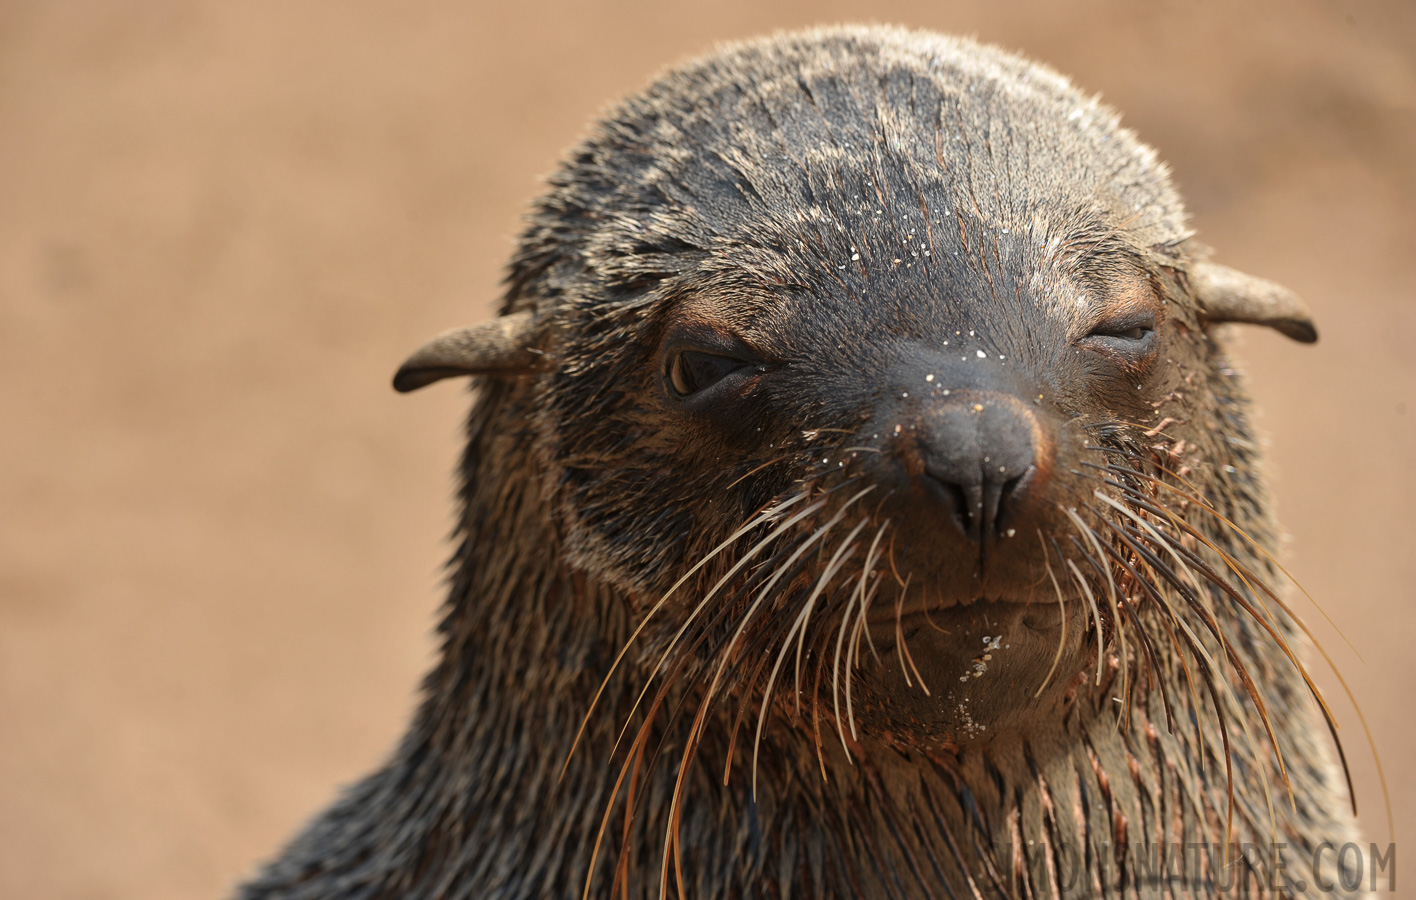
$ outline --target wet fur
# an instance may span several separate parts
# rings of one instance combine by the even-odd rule
[[[511,269],[503,312],[534,311],[547,373],[481,381],[467,427],[460,536],[440,637],[443,649],[410,730],[389,761],[318,818],[240,894],[245,898],[642,897],[800,898],[1052,896],[1058,853],[1070,852],[1086,872],[1071,896],[1156,895],[1137,879],[1148,844],[1288,841],[1293,853],[1355,834],[1317,705],[1268,626],[1303,657],[1307,643],[1275,601],[1225,569],[1224,556],[1268,586],[1282,581],[1268,557],[1277,544],[1243,389],[1218,339],[1202,325],[1186,276],[1199,257],[1163,165],[1102,107],[1050,71],[966,41],[878,28],[795,34],[738,46],[673,72],[617,109],[575,150],[535,209]],[[1106,547],[1124,546],[1105,523],[1128,523],[1089,493],[1166,508],[1216,548],[1184,538],[1219,574],[1190,607],[1163,576],[1168,550],[1132,532],[1161,561],[1140,575],[1175,604],[1174,614],[1133,583],[1133,606],[1090,617],[1066,560],[1103,596],[1108,584],[1085,560],[1096,549],[1076,526],[1052,528],[1040,553],[1067,593],[1071,653],[1092,653],[1082,669],[1056,673],[1054,715],[985,740],[922,739],[872,690],[857,686],[855,735],[830,700],[847,585],[868,573],[866,548],[886,517],[847,500],[867,485],[855,408],[811,392],[816,371],[783,378],[777,405],[794,416],[668,429],[653,398],[661,376],[655,353],[668,311],[708,296],[795,361],[847,358],[841,369],[894,365],[860,330],[859,311],[928,337],[906,300],[939,283],[942,318],[977,315],[983,297],[1008,349],[1067,374],[1046,390],[1049,405],[1107,411],[1075,418],[1063,432],[1063,494]],[[1166,363],[1137,396],[1094,395],[1028,324],[1079,284],[1100,287],[1140,271],[1167,304]],[[821,508],[768,545],[760,542],[779,514],[720,552],[665,605],[672,584],[756,515],[797,494]],[[807,664],[786,656],[774,699],[765,696],[763,671],[783,648],[783,632],[836,550],[842,565],[799,635]],[[757,587],[839,511],[845,514],[733,643]],[[824,297],[811,329],[786,328],[774,316],[800,295]],[[1294,799],[1291,807],[1272,743],[1237,669],[1247,670],[1272,720]],[[768,567],[746,567],[697,618],[694,605],[754,545]],[[1219,664],[1207,694],[1201,657],[1175,634],[1182,618]],[[861,664],[896,671],[896,656],[872,663],[868,635],[847,631]],[[1239,862],[1234,873],[1257,895],[1270,875]],[[874,603],[893,604],[902,582],[881,576]],[[1218,582],[1272,612],[1248,612]],[[1201,507],[1200,495],[1263,550]],[[869,522],[846,547],[857,513]]]

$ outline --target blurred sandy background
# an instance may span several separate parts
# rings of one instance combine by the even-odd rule
[[[1415,858],[1416,484],[1416,3],[878,2],[535,3],[347,2],[7,2],[0,3],[0,898],[218,898],[346,783],[376,763],[398,736],[425,666],[450,516],[450,476],[466,394],[448,384],[402,399],[387,387],[394,366],[427,335],[486,316],[522,209],[591,115],[671,61],[721,40],[804,23],[872,19],[974,34],[1049,62],[1108,99],[1173,165],[1200,232],[1225,262],[1287,283],[1309,299],[1324,337],[1311,349],[1255,332],[1244,340],[1296,573],[1342,625],[1362,659],[1320,627],[1365,707],[1391,778],[1405,879]],[[1370,755],[1350,706],[1323,670],[1347,739],[1368,835],[1389,839]]]

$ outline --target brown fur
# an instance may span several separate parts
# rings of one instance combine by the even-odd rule
[[[1108,110],[1047,69],[967,41],[882,28],[810,31],[735,46],[671,72],[611,113],[570,156],[535,209],[510,271],[502,323],[440,340],[399,372],[404,390],[456,373],[484,375],[468,426],[460,541],[442,630],[443,650],[413,724],[393,758],[321,816],[242,893],[245,898],[384,897],[909,897],[1161,895],[1147,858],[1156,845],[1287,842],[1288,875],[1315,893],[1312,848],[1354,835],[1318,709],[1300,668],[1306,642],[1276,595],[1275,534],[1242,388],[1210,326],[1219,321],[1260,321],[1307,340],[1316,335],[1292,294],[1206,263],[1163,165]],[[919,484],[931,429],[972,427],[1024,422],[1035,458],[1007,529],[977,547],[960,537]],[[731,340],[749,364],[732,396],[676,400],[668,386],[677,341]],[[1213,856],[1184,891],[1290,895],[1264,859]],[[1104,322],[1123,313],[1155,316],[1149,354],[1115,353]]]

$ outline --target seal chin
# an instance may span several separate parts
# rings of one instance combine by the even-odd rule
[[[1093,658],[1094,648],[1085,642],[1087,621],[1077,615],[1065,616],[1059,604],[982,599],[971,603],[930,610],[916,608],[874,617],[869,623],[870,637],[877,654],[859,682],[863,713],[856,713],[868,726],[876,721],[898,738],[953,748],[972,742],[993,739],[1023,727],[1035,732],[1040,722],[1063,718],[1071,686]]]

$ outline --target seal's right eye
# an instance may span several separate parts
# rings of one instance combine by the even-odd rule
[[[683,350],[673,355],[669,363],[667,377],[672,393],[682,399],[701,392],[720,382],[731,373],[751,367],[740,359],[694,350]]]

